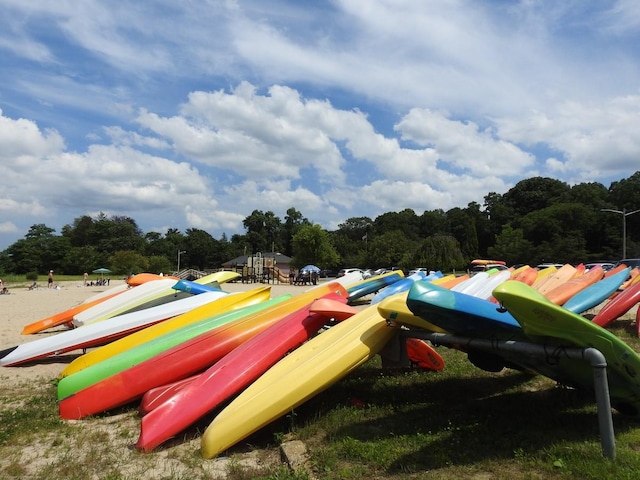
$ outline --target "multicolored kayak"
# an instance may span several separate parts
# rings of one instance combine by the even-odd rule
[[[481,338],[491,338],[510,339],[513,335],[522,336],[522,331],[520,326],[514,318],[500,311],[498,306],[486,300],[462,293],[442,288],[429,282],[415,282],[409,291],[406,302],[408,309],[415,315],[449,333]]]
[[[205,431],[202,438],[202,455],[206,458],[214,457],[269,423],[285,414],[339,380],[378,353],[396,333],[396,329],[387,326],[386,320],[379,315],[376,306],[370,306],[305,343],[274,365],[244,390],[217,415]]]
[[[416,282],[409,292],[406,302],[409,310],[421,320],[433,324],[451,334],[471,338],[509,341],[526,339],[521,327],[511,315],[490,301],[469,295],[440,288],[426,282]],[[487,371],[496,372],[506,367],[543,373],[547,373],[544,363],[535,358],[515,357],[508,352],[502,351],[498,352],[482,350],[468,345],[460,345],[455,347],[466,352],[470,361],[479,368]]]
[[[146,328],[91,351],[77,358],[64,368],[58,378],[63,378],[78,372],[92,365],[108,359],[118,354],[156,338],[169,332],[193,323],[227,312],[264,302],[270,298],[270,286],[261,286],[245,292],[233,293],[207,304],[167,320],[163,322]]]
[[[550,301],[531,288],[518,282],[506,282],[494,290],[494,295],[501,303],[519,322],[527,336],[535,342],[549,345],[555,349],[563,347],[596,348],[606,357],[609,388],[612,405],[622,413],[636,415],[640,412],[640,358],[636,352],[614,334]],[[593,375],[591,366],[585,361],[575,364],[580,370],[575,372],[572,383],[593,391]]]
[[[224,401],[242,390],[288,353],[315,335],[330,317],[311,312],[312,304],[288,315],[232,350],[209,368],[189,385],[185,386],[142,419],[140,436],[135,447],[145,451],[151,450],[178,433],[218,406]],[[334,295],[330,301],[337,304],[337,311],[342,312],[346,297],[340,298]],[[322,310],[326,312],[329,306],[326,297]],[[351,307],[351,316],[359,311]]]
[[[349,295],[349,303],[353,302],[369,294],[374,293],[404,278],[404,274],[400,269],[371,277],[351,285],[352,286],[347,287],[347,291]]]

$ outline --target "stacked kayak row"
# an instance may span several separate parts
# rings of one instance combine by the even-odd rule
[[[80,349],[92,348],[68,364],[60,374],[57,389],[61,418],[79,419],[135,402],[142,418],[137,448],[149,452],[209,414],[216,413],[202,437],[202,455],[210,459],[316,395],[385,349],[401,330],[421,329],[480,338],[534,340],[580,345],[588,341],[570,336],[566,325],[579,319],[597,330],[625,312],[630,302],[638,301],[636,290],[640,282],[629,281],[629,268],[608,273],[567,265],[539,271],[527,266],[517,269],[481,272],[471,277],[419,272],[406,278],[400,270],[365,279],[357,275],[319,284],[299,294],[272,297],[269,285],[237,293],[226,293],[223,284],[235,278],[231,272],[223,272],[192,282],[163,277],[132,278],[127,288],[115,287],[73,308],[25,327],[24,333],[32,333],[63,324],[74,328],[0,352],[0,365],[12,366]],[[502,355],[466,348],[470,361],[490,371],[514,365],[575,386],[588,386],[590,377],[581,366],[568,359],[555,366],[506,352]],[[633,411],[640,402],[622,370],[635,368],[635,358],[618,344],[614,345],[625,360],[618,362],[612,394],[618,408]],[[409,337],[402,347],[408,359],[425,370],[434,371],[444,368],[444,360],[428,342]],[[559,331],[548,331],[531,318],[531,310],[558,317]],[[611,298],[592,323],[578,315]]]

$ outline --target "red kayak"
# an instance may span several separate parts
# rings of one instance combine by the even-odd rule
[[[599,312],[593,317],[592,322],[604,327],[627,312],[640,301],[640,281],[636,281],[605,304]]]
[[[292,350],[296,348],[318,332],[331,314],[331,308],[328,302],[324,299],[323,305],[317,308],[325,314],[310,313],[311,306],[291,314],[233,350],[188,384],[181,386],[175,394],[142,418],[141,431],[136,447],[145,451],[150,451],[189,426],[233,395],[241,391]],[[339,316],[344,318],[346,311],[341,303],[337,303],[334,308],[343,313]],[[351,315],[359,311],[350,307]],[[343,302],[342,298],[333,301]]]
[[[406,338],[406,347],[408,358],[416,365],[426,370],[438,371],[443,369],[445,364],[444,360],[440,354],[424,340],[415,338]]]
[[[149,389],[173,382],[200,372],[208,367],[248,339],[262,331],[296,309],[291,307],[298,304],[297,309],[308,307],[315,298],[331,295],[341,299],[347,297],[346,289],[335,283],[327,286],[325,292],[304,293],[293,297],[289,300],[268,309],[213,329],[175,346],[140,363],[94,383],[61,400],[59,404],[59,415],[65,419],[78,419],[114,408],[128,403],[140,398]]]
[[[147,414],[152,410],[174,395],[187,385],[195,380],[201,374],[199,374],[178,381],[150,389],[143,396],[139,408],[139,413],[142,417]],[[312,303],[309,310],[310,312],[322,315],[329,319],[343,320],[353,315],[357,310],[353,307],[331,298],[319,298]]]

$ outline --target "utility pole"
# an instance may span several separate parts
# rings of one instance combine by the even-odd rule
[[[183,254],[187,252],[185,251],[178,250],[177,255],[177,272],[180,272],[180,262],[181,254]]]
[[[628,213],[624,207],[622,210],[608,209],[601,209],[601,211],[606,212],[610,212],[614,213],[621,214],[623,219],[623,234],[622,259],[626,259],[626,217],[634,214],[640,212],[640,209],[635,210]]]

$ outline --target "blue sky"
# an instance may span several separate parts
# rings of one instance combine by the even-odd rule
[[[332,230],[349,217],[377,216],[388,211],[448,209],[482,201],[488,192],[504,193],[521,179],[543,174],[572,184],[597,180],[607,186],[640,170],[640,4],[635,1],[566,0],[483,1],[479,0],[347,0],[302,2],[282,0],[136,1],[0,0],[0,250],[22,237],[32,224],[43,223],[57,230],[80,216],[102,213],[134,217],[143,231],[200,228],[216,237],[244,232],[241,221],[255,209],[272,211],[283,219],[287,208],[294,207],[310,220]]]

